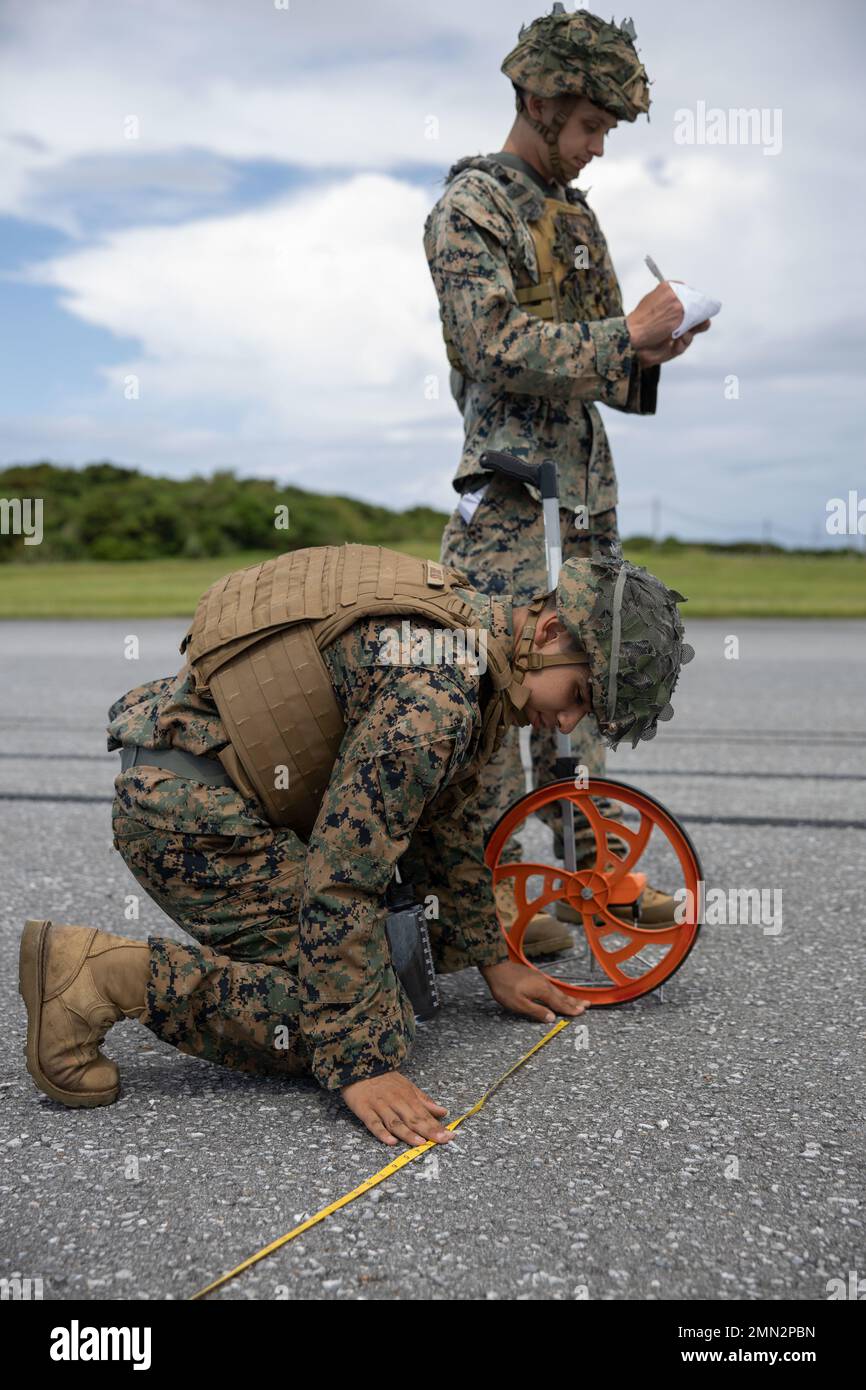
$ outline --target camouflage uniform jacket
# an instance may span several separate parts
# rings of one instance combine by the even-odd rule
[[[339,754],[306,849],[297,969],[301,994],[301,1028],[318,1082],[330,1090],[399,1067],[415,1034],[414,1016],[391,966],[385,935],[385,895],[399,860],[402,879],[437,899],[438,915],[428,921],[437,971],[445,972],[507,960],[507,950],[496,918],[490,874],[483,861],[484,827],[470,800],[456,813],[423,830],[416,825],[424,809],[474,751],[480,735],[487,690],[480,663],[380,664],[384,627],[401,630],[401,615],[360,620],[322,652],[346,726]],[[187,667],[175,678],[158,679],[121,698],[110,710],[109,749],[131,744],[154,749],[176,746],[197,754],[213,754],[229,740],[213,703],[195,692]],[[171,780],[176,800],[166,807],[167,828],[192,834],[254,837],[268,831],[259,806],[231,788],[203,787],[181,778]],[[512,634],[510,600],[492,600],[473,590],[456,591],[477,611],[480,623],[505,640]],[[432,625],[413,616],[409,621],[408,653]]]
[[[463,416],[465,436],[461,460],[452,485],[459,492],[479,486],[491,476],[478,468],[478,457],[486,448],[508,452],[527,459],[554,458],[559,465],[560,505],[571,510],[584,506],[592,516],[616,507],[617,491],[613,459],[596,401],[628,413],[655,413],[659,368],[642,369],[629,339],[619,286],[604,237],[582,191],[550,184],[547,193],[582,209],[578,239],[565,225],[557,235],[571,244],[558,246],[558,259],[572,265],[577,244],[587,246],[589,267],[571,272],[572,295],[566,321],[546,321],[522,309],[514,289],[538,280],[537,257],[529,225],[544,213],[543,180],[519,159],[527,173],[490,156],[462,159],[448,172],[445,190],[425,222],[424,247],[439,301],[442,326],[466,371],[451,373],[451,389]],[[530,493],[539,501],[538,491],[527,484]]]

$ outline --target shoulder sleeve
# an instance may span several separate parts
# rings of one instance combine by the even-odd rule
[[[431,254],[444,269],[458,271],[462,266],[471,271],[474,263],[475,247],[463,244],[458,230],[466,220],[504,249],[510,246],[514,256],[518,220],[507,195],[492,176],[477,170],[467,170],[454,179],[432,211],[425,227],[425,241],[429,261]]]
[[[357,708],[345,736],[309,841],[299,928],[300,1026],[311,1055],[313,1074],[329,1090],[400,1066],[414,1037],[414,1017],[392,968],[385,934],[386,890],[424,808],[446,782],[472,734],[472,709],[460,685],[440,670],[394,668],[372,685],[367,709]]]

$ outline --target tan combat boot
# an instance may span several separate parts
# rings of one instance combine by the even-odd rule
[[[647,884],[638,901],[638,919],[636,925],[645,929],[663,930],[677,925],[674,915],[677,904],[671,896]],[[558,901],[554,909],[559,920],[570,923],[582,923],[583,917],[565,901]],[[631,903],[610,906],[610,912],[628,924],[634,921]]]
[[[139,1017],[145,1008],[148,973],[148,944],[77,925],[54,925],[48,920],[27,921],[21,939],[19,962],[19,990],[27,1006],[28,1022],[26,1049],[27,1068],[38,1088],[53,1099],[71,1107],[91,1107],[113,1103],[119,1095],[119,1073],[116,1064],[98,1050],[111,1024],[125,1017]]]
[[[527,925],[521,948],[528,959],[557,954],[572,949],[574,942],[570,931],[547,912],[534,914]],[[498,913],[503,924],[508,929],[517,916],[517,907],[512,879],[505,878],[493,888]]]

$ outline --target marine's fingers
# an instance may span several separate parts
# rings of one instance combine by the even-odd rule
[[[374,1137],[393,1148],[397,1141],[379,1115],[371,1108],[366,1108],[355,1112]]]
[[[535,1003],[530,996],[525,996],[524,1006],[521,1012],[533,1019],[547,1023],[551,1023],[555,1021],[555,1017],[544,1003]],[[543,993],[539,998],[544,998]]]
[[[573,1017],[579,1016],[587,1007],[586,1002],[567,994],[553,986],[549,1000],[550,1004],[560,1012]]]
[[[420,1088],[416,1086],[416,1092],[422,1103],[433,1113],[448,1114],[448,1108],[436,1102],[426,1093]]]
[[[407,1103],[400,1102],[394,1104],[394,1110],[401,1120],[420,1136],[419,1142],[426,1142],[430,1140],[437,1142],[444,1142],[451,1139],[451,1132],[444,1130],[441,1123],[420,1106]]]

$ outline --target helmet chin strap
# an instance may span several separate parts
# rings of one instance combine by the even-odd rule
[[[559,137],[563,126],[571,114],[577,102],[577,96],[572,96],[569,101],[556,111],[549,124],[530,116],[525,105],[521,108],[518,98],[518,112],[544,139],[547,145],[551,169],[555,178],[560,185],[566,188],[568,181],[562,164],[559,148]]]
[[[547,596],[541,596],[531,603],[512,661],[512,681],[505,691],[507,698],[506,723],[524,726],[530,722],[524,708],[531,696],[524,679],[528,671],[542,669],[547,666],[568,665],[588,665],[590,660],[587,652],[545,655],[531,650],[540,614],[545,604]]]

